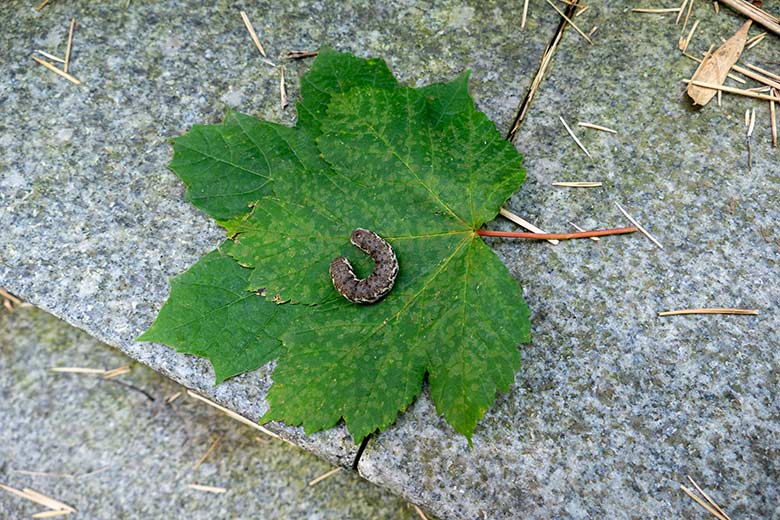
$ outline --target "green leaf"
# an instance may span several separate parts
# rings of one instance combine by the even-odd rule
[[[171,294],[151,327],[139,337],[137,341],[159,342],[174,347],[179,352],[193,354],[209,358],[214,367],[217,384],[235,375],[258,368],[277,357],[282,344],[278,337],[285,329],[287,320],[293,319],[296,310],[273,304],[247,289],[250,270],[240,266],[220,248],[204,256],[187,271],[171,279]]]
[[[395,287],[384,301],[373,306],[357,306],[340,299],[314,308],[302,315],[299,323],[282,336],[285,346],[274,373],[274,384],[267,396],[271,407],[264,420],[278,419],[293,424],[303,424],[308,433],[332,426],[342,417],[357,442],[378,428],[383,429],[393,422],[398,411],[403,411],[419,393],[424,373],[429,372],[431,390],[437,409],[455,429],[470,438],[476,424],[495,399],[496,389],[507,390],[519,365],[518,343],[529,340],[528,311],[518,292],[516,282],[485,244],[473,235],[467,233],[429,239],[393,242],[410,256],[399,258],[401,270]],[[423,262],[427,272],[418,279],[403,266]]]
[[[415,89],[398,85],[381,60],[364,60],[324,48],[303,81],[298,126],[289,128],[230,113],[223,124],[196,128],[176,141],[172,169],[187,183],[189,198],[223,225],[234,242],[199,272],[213,293],[233,262],[231,298],[264,288],[267,302],[253,296],[251,309],[230,302],[237,312],[224,316],[223,305],[205,307],[173,282],[172,297],[145,339],[160,341],[209,357],[216,366],[229,365],[232,373],[255,368],[260,360],[279,356],[268,398],[270,410],[262,420],[283,420],[312,432],[331,427],[343,418],[356,441],[391,424],[419,393],[427,372],[436,408],[454,428],[469,438],[499,390],[507,390],[520,363],[518,344],[529,340],[529,313],[515,279],[476,233],[525,179],[520,156],[468,96],[468,73],[448,82]],[[393,245],[401,268],[394,288],[381,302],[371,305],[351,305],[334,290],[327,268],[334,257],[347,255],[363,277],[370,273],[374,262],[349,244],[349,233],[358,226],[373,230]],[[216,337],[209,329],[168,338],[193,308],[243,332],[234,337]],[[264,353],[250,362],[236,361],[235,343],[244,355],[255,348]],[[271,339],[282,341],[282,348],[269,355]],[[291,301],[301,305],[275,305],[269,302]]]
[[[370,59],[361,59],[346,53],[340,53],[329,47],[322,47],[311,69],[301,80],[301,88],[302,100],[296,104],[298,115],[297,128],[307,128],[313,135],[320,133],[321,119],[325,116],[332,95],[346,92],[357,87],[395,88],[398,83],[383,60],[374,58]]]

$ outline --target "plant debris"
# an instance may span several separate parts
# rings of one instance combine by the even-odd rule
[[[244,11],[240,11],[240,14],[248,32],[251,38],[261,55],[264,62],[271,66],[276,66],[274,63],[267,59],[266,53],[251,23],[247,15]]]
[[[515,214],[504,208],[500,208],[500,215],[506,218],[521,227],[535,233],[545,234],[545,231]],[[560,242],[557,240],[549,240],[547,241],[553,245],[556,245]]]
[[[708,501],[706,503],[688,488],[682,485],[679,486],[685,493],[702,507],[719,520],[732,520],[719,505],[703,491],[695,481],[689,476],[687,478],[701,495]]]
[[[566,130],[581,150],[585,153],[588,158],[592,158],[589,152],[573,132],[561,115],[559,118]]]
[[[341,471],[341,467],[337,467],[333,469],[312,480],[308,484],[308,486],[311,487],[326,479],[327,479],[335,475]]]
[[[617,202],[615,202],[616,205],[621,212],[634,226],[657,246],[661,249],[664,249],[660,242],[643,227]]]
[[[760,311],[753,309],[727,308],[696,308],[692,309],[688,309],[674,310],[658,312],[658,316],[662,317],[682,315],[705,314],[720,314],[743,315],[758,315]]]
[[[740,57],[747,41],[747,35],[752,22],[748,19],[735,34],[713,53],[709,53],[702,61],[692,77],[692,81],[687,90],[688,94],[695,104],[704,106],[715,96],[716,90],[703,88],[693,82],[708,83],[718,85],[723,85],[730,70]]]
[[[744,0],[719,0],[724,4],[741,14],[760,24],[775,34],[780,35],[780,24],[776,18],[753,4]]]
[[[593,43],[589,36],[584,33],[569,17],[549,0],[545,0],[568,24],[590,44],[592,45]]]

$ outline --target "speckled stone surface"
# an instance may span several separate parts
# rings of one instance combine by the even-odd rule
[[[199,401],[183,396],[166,405],[165,399],[185,389],[37,308],[19,308],[11,314],[0,308],[0,468],[0,482],[18,489],[28,487],[65,502],[79,510],[76,518],[157,518],[220,519],[228,518],[353,519],[420,519],[410,504],[344,470],[312,487],[307,483],[332,468],[319,458],[260,433],[229,418]],[[43,508],[0,489],[0,519],[28,518]],[[132,371],[111,382],[94,375],[56,374],[47,369],[57,366],[113,368],[131,363]],[[226,494],[205,493],[187,488],[192,483],[227,488]],[[219,442],[202,464],[195,466],[217,438]],[[148,393],[151,399],[123,385],[128,383]]]
[[[436,505],[432,510],[446,518],[705,518],[707,514],[678,489],[689,474],[734,518],[780,518],[780,268],[780,153],[770,147],[768,103],[723,95],[723,107],[691,108],[680,80],[690,76],[697,66],[677,51],[679,32],[672,16],[630,14],[623,2],[587,2],[592,7],[575,21],[587,32],[597,24],[593,47],[568,30],[515,144],[526,156],[527,182],[508,204],[510,209],[550,231],[570,231],[570,220],[585,228],[629,226],[613,203],[619,202],[663,243],[663,251],[639,234],[550,245],[497,240],[491,243],[522,285],[532,313],[532,344],[522,347],[524,363],[510,392],[501,395],[476,431],[472,450],[437,417],[429,399],[418,399],[413,409],[371,444],[361,460],[360,473],[416,501]],[[697,54],[734,33],[743,22],[723,7],[716,17],[711,2],[697,2],[690,22],[702,20],[688,52]],[[676,308],[735,306],[760,309],[760,316],[705,316],[658,318],[656,312]],[[779,71],[780,39],[771,36],[746,54],[746,61]],[[744,111],[755,106],[757,118],[752,141],[752,170],[748,169]],[[553,181],[603,181],[603,188],[590,190],[552,187]],[[563,115],[594,157],[589,161],[567,134],[558,117]],[[580,120],[618,129],[616,135],[575,127]],[[492,228],[515,229],[510,223],[497,219]]]
[[[426,393],[394,426],[370,443],[360,462],[361,474],[446,518],[558,518],[689,517],[698,507],[677,489],[689,473],[736,518],[780,518],[780,438],[778,284],[780,182],[777,151],[769,148],[767,104],[725,95],[723,107],[690,108],[680,81],[696,68],[675,49],[680,32],[669,16],[630,14],[621,3],[594,3],[576,22],[587,31],[597,24],[593,47],[568,30],[516,142],[526,157],[528,181],[507,206],[548,230],[627,225],[613,203],[619,201],[663,242],[663,251],[639,235],[549,245],[495,240],[491,243],[522,285],[533,314],[533,343],[522,348],[524,364],[511,391],[500,396],[475,433],[472,450],[436,414]],[[472,89],[480,107],[505,131],[558,20],[544,2],[531,2],[529,32],[517,28],[521,5],[462,8],[455,4],[394,4],[392,8],[337,2],[256,6],[132,0],[129,9],[56,1],[38,14],[20,2],[3,3],[0,46],[6,58],[0,92],[0,283],[158,370],[254,419],[264,412],[267,368],[214,388],[208,364],[163,348],[132,343],[132,338],[150,323],[167,293],[167,278],[185,269],[219,241],[219,231],[181,198],[182,187],[164,166],[171,154],[166,140],[196,122],[218,121],[228,105],[270,120],[291,121],[295,114],[278,110],[277,72],[259,63],[236,14],[239,7],[248,10],[272,59],[286,50],[329,44],[365,55],[382,55],[404,81],[429,83],[473,67]],[[79,19],[72,72],[86,83],[80,90],[30,62],[33,47],[62,53],[70,14]],[[297,429],[272,426],[284,436],[337,464],[350,464],[355,449],[343,428],[305,438]],[[692,19],[702,20],[689,52],[698,53],[735,31],[742,22],[723,8],[716,18],[709,2],[698,2]],[[741,306],[761,309],[759,316],[657,318],[656,311],[698,306]],[[566,134],[557,116],[616,127],[616,136],[573,127],[594,156],[589,161]],[[771,35],[748,53],[751,61],[778,70],[778,40]],[[743,116],[748,107],[758,109],[749,171]],[[605,183],[599,190],[572,190],[550,186],[560,180],[597,180]],[[290,79],[304,72],[306,62],[287,64]],[[514,229],[508,222],[496,221],[492,227]],[[288,94],[298,93],[291,79]]]
[[[267,2],[263,3],[133,0],[128,6],[86,1],[52,2],[38,13],[27,0],[0,4],[0,49],[4,55],[0,72],[0,285],[189,387],[255,420],[267,409],[263,398],[270,384],[268,367],[213,388],[213,374],[207,362],[158,346],[132,342],[152,321],[168,294],[168,278],[181,272],[220,242],[221,231],[196,209],[183,201],[183,186],[166,167],[173,151],[167,140],[186,131],[193,124],[219,121],[229,106],[271,121],[293,122],[293,108],[279,109],[279,71],[262,63],[239,17],[239,8],[248,12],[270,58],[276,62],[288,50],[311,50],[325,44],[362,55],[384,57],[402,81],[424,84],[451,78],[467,68],[472,68],[472,90],[481,108],[505,131],[540,59],[543,48],[557,24],[557,16],[535,4],[538,13],[524,33],[517,27],[517,13],[496,2],[475,2],[470,7],[457,2]],[[350,466],[357,450],[343,427],[307,437],[298,429],[271,425],[280,435],[334,463]],[[29,55],[35,48],[64,56],[70,16],[77,20],[70,70],[84,85],[75,86],[34,63]],[[286,63],[288,95],[295,100],[298,76],[308,68],[308,61]]]

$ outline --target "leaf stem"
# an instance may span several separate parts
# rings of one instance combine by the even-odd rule
[[[486,230],[477,230],[477,234],[483,236],[511,238],[519,238],[543,240],[562,240],[586,238],[622,234],[635,233],[638,229],[634,226],[630,227],[597,230],[569,233],[542,233],[520,232],[510,232]]]

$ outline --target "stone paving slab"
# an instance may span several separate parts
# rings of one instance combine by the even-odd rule
[[[630,14],[623,2],[587,2],[592,7],[575,21],[586,32],[598,25],[592,46],[568,29],[515,144],[526,157],[528,181],[508,203],[510,209],[550,231],[571,231],[570,220],[586,228],[629,226],[614,205],[619,202],[663,242],[663,251],[640,235],[552,244],[494,240],[492,245],[522,285],[532,313],[532,344],[522,347],[524,363],[510,392],[502,395],[475,432],[473,450],[437,416],[428,398],[418,399],[411,411],[369,445],[360,462],[361,474],[421,503],[434,504],[433,511],[447,518],[694,518],[706,514],[678,489],[690,474],[735,518],[780,518],[780,349],[780,269],[780,167],[778,151],[770,147],[768,103],[724,95],[722,107],[691,108],[680,80],[690,76],[697,67],[676,49],[680,30],[668,16]],[[723,7],[715,17],[711,2],[697,2],[688,29],[696,18],[702,20],[688,52],[699,54],[734,33],[744,21]],[[735,306],[760,309],[760,316],[706,316],[658,318],[657,311],[679,308]],[[745,55],[750,62],[779,71],[780,39],[770,36]],[[753,169],[748,168],[744,111],[756,107],[757,121],[752,143]],[[553,181],[603,181],[603,188],[593,190],[554,188]],[[566,118],[594,158],[589,160],[567,134],[558,116]],[[574,126],[580,120],[617,128],[618,134],[595,132]],[[491,227],[514,231],[512,224],[498,219]],[[638,7],[661,7],[648,1]]]
[[[281,111],[278,100],[278,71],[261,62],[240,20],[238,8],[247,10],[271,59],[277,61],[287,50],[314,49],[323,44],[385,59],[402,81],[423,84],[452,78],[466,68],[472,68],[472,90],[480,107],[506,132],[559,17],[533,0],[528,30],[518,30],[518,9],[508,9],[502,2],[383,2],[271,2],[247,4],[174,0],[107,3],[80,1],[53,1],[38,13],[30,2],[18,0],[0,4],[0,49],[4,55],[0,71],[0,285],[179,382],[209,396],[249,418],[257,419],[265,410],[270,367],[237,377],[215,388],[209,363],[164,347],[132,342],[151,322],[168,294],[168,278],[181,272],[220,242],[221,232],[204,215],[183,201],[183,186],[166,167],[172,152],[167,139],[185,132],[192,124],[219,121],[229,106],[271,121],[293,122],[293,107]],[[307,437],[298,428],[274,427],[285,438],[336,464],[350,466],[357,450],[343,427]],[[70,16],[77,17],[70,72],[84,83],[77,87],[32,62],[31,53],[37,48],[63,56]],[[307,62],[286,63],[290,98],[297,96],[296,78],[308,68]]]
[[[311,487],[307,483],[333,468],[328,463],[283,442],[262,435],[185,394],[168,404],[165,400],[186,389],[80,331],[35,308],[17,308],[12,314],[0,308],[0,469],[0,483],[19,489],[29,487],[77,508],[77,518],[185,518],[193,520],[222,518],[349,519],[420,519],[413,507],[389,492],[377,488],[351,472],[343,471]],[[0,519],[22,519],[41,511],[42,507],[0,490]],[[111,368],[131,364],[131,372],[110,382],[96,375],[52,373],[48,368],[68,366]],[[226,488],[225,494],[212,494],[187,488],[192,483]],[[202,464],[195,466],[217,438],[219,442]],[[126,387],[127,383],[149,394],[153,401],[140,392]]]

